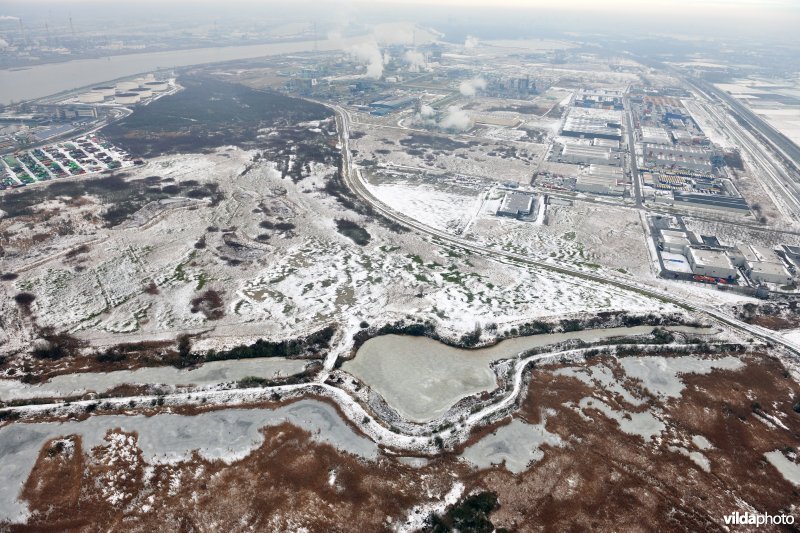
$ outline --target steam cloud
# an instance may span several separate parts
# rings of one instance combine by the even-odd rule
[[[465,131],[471,128],[473,124],[471,117],[467,112],[455,106],[450,106],[446,114],[439,123],[439,127],[443,129],[462,131]]]
[[[409,71],[414,72],[419,72],[426,67],[425,55],[420,52],[415,50],[410,50],[405,53],[404,58],[405,61],[408,65]]]
[[[384,63],[384,56],[381,51],[376,42],[367,42],[353,46],[351,50],[352,55],[356,58],[356,60],[367,66],[366,76],[373,79],[380,79],[383,73]]]
[[[427,104],[423,104],[420,108],[420,112],[419,113],[422,118],[431,118],[435,116],[435,111],[433,107]]]
[[[471,36],[467,36],[464,45],[465,48],[470,49],[477,47],[479,43],[479,39],[477,37]]]
[[[475,79],[463,81],[459,87],[460,93],[465,96],[475,96],[478,90],[482,90],[486,88],[487,85],[485,80],[481,78],[473,78]]]
[[[19,17],[6,15],[0,15],[0,21],[16,21],[20,20]]]

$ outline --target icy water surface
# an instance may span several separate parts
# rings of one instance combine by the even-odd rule
[[[330,404],[314,400],[303,400],[277,409],[229,409],[206,412],[192,416],[172,414],[160,414],[152,416],[97,415],[84,420],[59,423],[16,423],[0,428],[0,520],[19,521],[27,516],[27,506],[17,498],[35,463],[41,447],[50,439],[70,435],[80,435],[84,452],[102,444],[107,430],[116,428],[138,433],[138,445],[148,463],[171,462],[188,458],[195,449],[203,457],[210,460],[221,459],[229,462],[245,457],[264,442],[261,428],[288,422],[309,432],[314,441],[330,444],[341,450],[369,459],[377,457],[378,449],[376,444],[350,428]]]
[[[240,380],[249,376],[268,378],[291,375],[301,372],[309,361],[278,358],[260,358],[209,362],[194,370],[180,370],[173,367],[152,367],[103,373],[79,373],[56,376],[44,383],[31,385],[14,380],[0,380],[0,402],[24,398],[77,396],[89,391],[101,393],[123,384],[135,385],[140,384],[186,385],[201,386]]]
[[[494,361],[511,358],[527,350],[577,338],[588,343],[602,341],[613,337],[649,334],[654,326],[636,326],[528,336],[508,339],[490,347],[478,349],[458,349],[428,338],[399,335],[385,335],[368,340],[358,351],[356,357],[342,365],[344,369],[374,389],[404,418],[418,422],[427,422],[443,414],[462,397],[496,389],[496,379],[489,366]],[[679,327],[665,328],[673,331],[706,334],[714,332],[706,328]]]

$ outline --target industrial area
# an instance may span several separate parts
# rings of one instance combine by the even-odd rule
[[[111,57],[85,57],[86,49],[75,45],[80,60],[75,85],[13,103],[6,99],[0,112],[0,528],[341,531],[729,530],[724,519],[730,512],[762,513],[792,525],[800,517],[800,158],[788,110],[799,87],[786,71],[736,62],[710,45],[693,43],[692,53],[647,54],[647,44],[561,33],[558,37],[483,38],[454,31],[455,18],[435,24],[389,22],[350,27],[341,33],[321,24],[292,26],[279,35],[255,22],[243,33],[241,50],[228,36],[191,59],[187,50],[165,50],[178,56],[131,52],[138,33]],[[26,70],[3,70],[4,80],[31,80],[79,63],[50,62],[48,42],[74,43],[66,28],[57,37],[0,19],[6,64],[24,64]],[[170,35],[187,46],[206,42],[230,21]]]

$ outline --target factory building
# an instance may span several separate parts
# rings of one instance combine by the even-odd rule
[[[706,210],[723,211],[733,214],[744,215],[750,212],[748,204],[743,198],[727,196],[675,191],[673,193],[673,201],[675,206],[680,206]]]
[[[516,218],[528,216],[532,213],[534,196],[529,194],[514,192],[507,192],[504,197],[496,213],[497,216]]]
[[[604,165],[599,165],[593,164],[579,174],[576,180],[575,190],[587,193],[621,197],[625,195],[625,182],[624,173],[620,168]]]
[[[592,140],[592,145],[595,146],[608,148],[615,149],[620,149],[620,142],[612,139],[606,139],[596,138]]]
[[[666,252],[685,255],[692,243],[685,232],[674,230],[661,230],[661,236],[658,242],[661,249]]]
[[[783,244],[780,247],[781,252],[789,259],[796,262],[800,261],[800,247]]]
[[[516,114],[510,113],[474,113],[470,115],[474,123],[492,126],[509,127],[516,127],[523,121]]]
[[[369,107],[372,109],[371,114],[376,115],[385,115],[391,112],[396,111],[411,106],[415,103],[415,98],[409,97],[397,97],[395,98],[390,98],[376,101],[369,104]]]
[[[753,281],[764,283],[787,284],[791,282],[792,277],[775,251],[764,247],[749,244],[739,246],[732,252],[731,256],[734,262],[739,266],[745,268],[748,275]]]
[[[656,144],[644,142],[642,145],[643,149],[643,154],[648,165],[652,165],[671,168],[681,168],[694,171],[710,173],[713,169],[713,165],[711,159],[714,154],[708,149],[701,147],[689,145]]]
[[[705,249],[693,247],[689,247],[687,255],[688,262],[694,274],[704,276],[727,279],[735,279],[737,276],[737,269],[728,256],[724,251],[711,249]]]
[[[621,113],[617,111],[611,111],[605,110],[572,108],[565,121],[562,131],[562,135],[566,136],[591,139],[598,138],[609,139],[618,141],[622,140]]]
[[[615,166],[621,164],[621,157],[620,153],[604,147],[574,143],[565,143],[560,158],[560,162],[585,165],[594,164],[599,164]]]
[[[650,144],[665,145],[672,145],[670,137],[667,131],[661,128],[643,126],[641,129],[641,142]]]

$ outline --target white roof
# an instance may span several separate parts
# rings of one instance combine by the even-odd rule
[[[730,259],[724,252],[716,250],[709,250],[693,248],[689,248],[689,252],[693,257],[695,264],[703,266],[722,268],[735,269]]]

